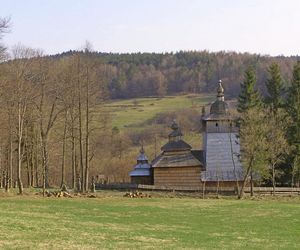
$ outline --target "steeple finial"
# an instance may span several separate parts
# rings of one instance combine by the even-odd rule
[[[144,154],[145,152],[143,146],[143,144],[141,145],[140,154]]]
[[[224,101],[224,89],[222,85],[222,80],[219,80],[218,85],[217,92],[217,96],[218,100]]]
[[[171,129],[175,131],[175,130],[179,129],[178,123],[177,125],[175,118],[174,120],[173,118],[173,121],[171,125]]]
[[[142,143],[139,156],[137,158],[137,163],[148,162],[148,159],[146,155],[145,154],[144,148]]]

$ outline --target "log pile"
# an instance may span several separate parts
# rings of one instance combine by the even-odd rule
[[[133,198],[150,198],[151,196],[150,194],[146,194],[136,191],[134,192],[126,192],[128,193],[124,194],[124,197]]]
[[[49,192],[51,191],[46,191],[45,194],[48,197],[63,197],[72,198],[71,194],[66,191],[55,191]]]

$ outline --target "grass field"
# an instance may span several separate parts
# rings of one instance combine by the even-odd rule
[[[137,125],[148,120],[149,119],[153,118],[156,114],[171,111],[175,111],[180,109],[189,108],[199,108],[201,111],[201,106],[206,104],[210,102],[214,99],[214,95],[193,95],[168,96],[160,98],[156,97],[141,98],[126,100],[114,101],[109,103],[105,105],[105,110],[110,112],[112,116],[112,125],[118,127],[119,129],[130,126]]]
[[[294,249],[300,249],[300,198],[287,198],[279,200],[246,200],[240,201],[232,199],[203,199],[186,197],[178,198],[158,197],[143,199],[122,198],[122,193],[117,192],[113,194],[102,191],[98,198],[75,198],[71,199],[63,198],[19,197],[0,197],[0,249],[156,249]]]

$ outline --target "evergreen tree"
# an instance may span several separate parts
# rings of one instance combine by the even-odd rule
[[[245,72],[244,79],[243,83],[241,83],[241,91],[238,100],[238,105],[237,110],[241,113],[241,117],[238,120],[238,126],[240,127],[241,149],[241,156],[244,160],[249,162],[242,164],[246,167],[245,177],[241,191],[240,196],[242,198],[244,186],[245,187],[248,175],[250,175],[251,195],[253,197],[253,174],[255,170],[255,165],[253,159],[258,157],[259,153],[260,153],[258,149],[252,153],[248,153],[253,149],[245,149],[248,147],[245,146],[246,142],[252,140],[251,133],[256,134],[258,133],[255,131],[264,131],[259,127],[265,124],[263,119],[256,119],[262,116],[260,113],[261,102],[261,98],[259,92],[255,89],[256,85],[256,78],[254,68],[250,66]],[[250,136],[244,136],[248,139],[244,139],[242,135],[248,133],[249,132]],[[263,140],[258,139],[259,144]],[[242,132],[246,130],[248,132]]]
[[[268,69],[268,77],[265,83],[267,90],[267,95],[264,100],[268,113],[266,118],[268,122],[268,126],[269,130],[267,134],[267,142],[268,147],[265,153],[267,157],[270,173],[271,180],[273,187],[273,196],[275,193],[276,182],[281,180],[283,175],[286,171],[288,164],[284,164],[286,160],[290,148],[287,142],[286,133],[286,128],[287,124],[286,119],[286,114],[282,108],[284,102],[283,98],[284,88],[279,65],[276,63],[272,63]]]
[[[261,98],[259,92],[255,89],[256,85],[256,79],[255,72],[253,67],[250,67],[245,71],[244,80],[241,84],[241,91],[238,100],[238,106],[237,108],[239,113],[244,113],[252,108],[261,106]]]
[[[290,120],[289,126],[287,131],[289,144],[291,145],[292,149],[292,162],[293,169],[292,174],[293,178],[295,174],[300,174],[300,61],[298,61],[294,67],[293,72],[293,78],[288,93],[288,97],[286,106],[286,110],[289,116]],[[298,175],[298,182],[300,178]],[[293,179],[292,182],[293,184]]]
[[[268,91],[266,99],[265,97],[265,102],[270,109],[272,113],[272,114],[277,115],[279,108],[282,107],[283,101],[282,96],[284,89],[282,80],[280,72],[280,68],[278,64],[276,63],[272,63],[268,70],[269,76],[266,82],[267,91]]]

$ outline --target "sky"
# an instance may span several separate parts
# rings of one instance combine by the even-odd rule
[[[300,0],[0,0],[0,17],[11,17],[11,32],[5,35],[3,42],[10,47],[20,43],[29,47],[42,49],[45,54],[54,54],[69,50],[82,48],[87,39],[92,45],[94,50],[102,52],[171,52],[192,50],[227,51],[248,52],[274,56],[279,55],[300,55]]]

